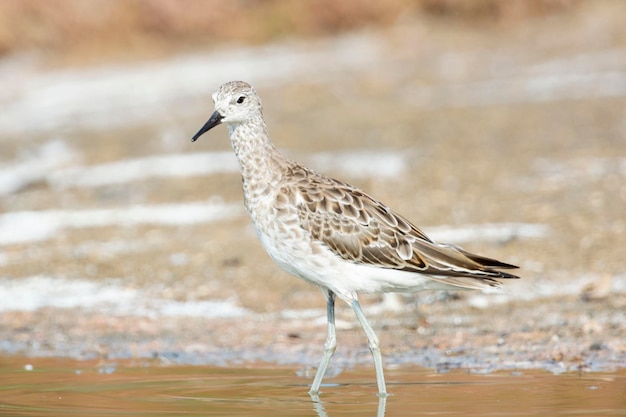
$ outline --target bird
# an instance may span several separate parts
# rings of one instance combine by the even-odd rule
[[[319,395],[322,381],[337,346],[335,323],[335,302],[337,297],[351,307],[366,335],[374,363],[379,398],[387,396],[379,339],[366,318],[358,299],[358,293],[411,292],[426,290],[484,289],[501,287],[498,279],[515,279],[520,277],[504,271],[519,267],[469,252],[455,245],[435,242],[403,216],[357,187],[321,174],[285,156],[272,144],[264,118],[261,99],[254,88],[245,81],[231,81],[221,85],[213,94],[214,110],[208,120],[192,138],[192,143],[208,131],[221,124],[227,125],[232,146],[241,170],[244,204],[260,241],[273,261],[285,271],[321,289],[326,302],[327,336],[323,346],[323,354],[309,391],[309,395]]]

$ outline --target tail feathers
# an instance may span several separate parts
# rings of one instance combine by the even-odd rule
[[[487,268],[500,269],[518,269],[518,266],[502,262],[498,260],[474,254],[454,245],[455,249],[473,261],[478,263]],[[501,272],[504,276],[501,278],[519,278],[518,276],[511,274]]]
[[[475,290],[498,289],[503,285],[498,281],[496,279],[483,277],[481,278],[463,276],[465,277],[445,276],[446,277],[429,275],[430,279],[449,287],[453,287],[458,290]]]
[[[405,266],[404,270],[414,270],[431,276],[450,277],[460,277],[480,279],[494,278],[511,279],[518,279],[516,275],[501,271],[501,269],[515,269],[517,266],[499,261],[495,259],[477,255],[453,245],[447,244],[439,244],[422,241],[413,242],[414,248],[419,253],[422,264],[415,268],[415,265]]]

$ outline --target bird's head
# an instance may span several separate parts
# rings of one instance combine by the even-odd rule
[[[243,123],[262,116],[262,103],[254,88],[247,83],[242,81],[231,81],[220,86],[212,96],[215,106],[215,110],[203,127],[193,136],[192,141],[196,141],[200,136],[212,128],[222,123],[233,125]]]

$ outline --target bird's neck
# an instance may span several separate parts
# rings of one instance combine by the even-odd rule
[[[261,117],[244,123],[229,125],[229,132],[232,146],[240,164],[245,198],[249,204],[263,195],[268,195],[282,175],[287,160],[274,146],[270,140],[265,123]]]

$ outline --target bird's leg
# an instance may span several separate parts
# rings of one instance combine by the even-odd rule
[[[351,305],[357,317],[367,336],[369,347],[373,357],[375,367],[377,383],[379,392],[378,397],[385,397],[387,396],[385,380],[384,377],[382,359],[379,344],[379,340],[375,333],[369,324],[357,299],[353,299]]]
[[[319,394],[319,388],[328,366],[336,348],[335,319],[334,307],[335,303],[335,294],[329,290],[324,290],[324,294],[327,302],[327,319],[328,323],[327,336],[324,346],[324,350],[322,358],[311,387],[309,394],[314,395]]]

